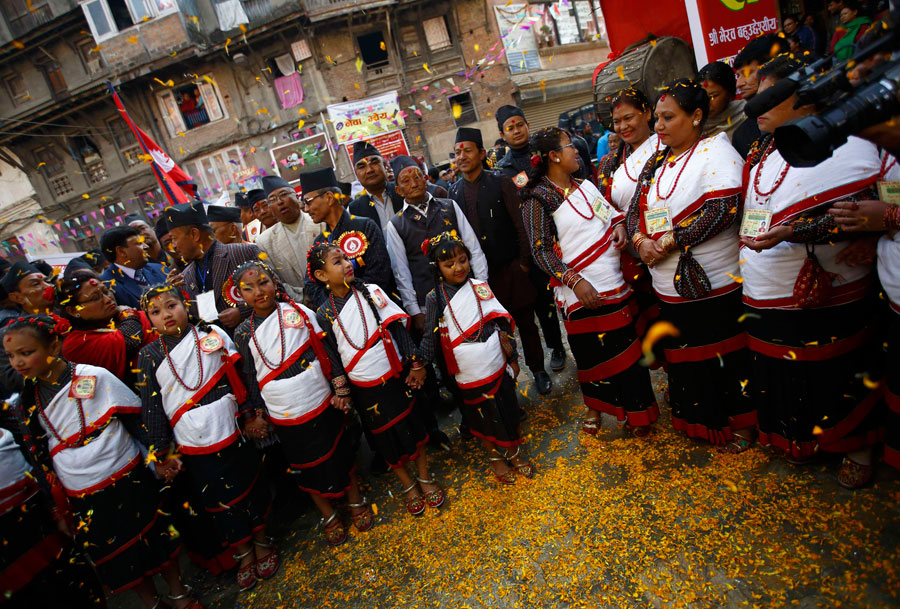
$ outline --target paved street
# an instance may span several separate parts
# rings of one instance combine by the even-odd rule
[[[577,431],[580,408],[571,362],[548,400],[537,400],[533,388],[527,387],[529,418],[523,428],[539,469],[536,479],[502,489],[490,478],[488,465],[474,443],[464,444],[454,431],[450,452],[432,452],[435,472],[448,491],[448,505],[417,520],[404,513],[394,478],[364,476],[365,493],[377,507],[377,526],[334,550],[327,546],[310,508],[287,525],[274,525],[285,562],[279,575],[238,597],[229,577],[203,583],[207,608],[333,608],[520,607],[526,608],[637,607],[672,608],[766,607],[887,607],[900,605],[900,482],[895,472],[881,467],[874,487],[858,492],[842,490],[833,479],[837,464],[832,458],[807,467],[792,467],[757,448],[737,456],[720,455],[706,445],[680,437],[670,430],[666,408],[657,433],[648,441],[632,438],[610,419],[597,439],[588,439]],[[279,506],[272,520],[286,522],[295,506]]]

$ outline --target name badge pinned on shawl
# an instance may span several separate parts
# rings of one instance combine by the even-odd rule
[[[370,293],[373,302],[377,308],[381,309],[387,307],[387,300],[380,290],[371,290]]]
[[[900,205],[900,181],[878,181],[877,184],[880,200],[890,204]]]
[[[206,354],[212,353],[224,347],[224,341],[214,330],[200,340],[199,345],[201,350]]]
[[[486,301],[492,299],[494,296],[492,292],[488,286],[484,284],[481,284],[474,286],[475,293],[479,300]]]
[[[672,226],[670,212],[668,207],[662,207],[648,210],[644,212],[645,221],[647,232],[651,235],[661,232],[666,232],[672,230]]]
[[[73,377],[70,387],[69,397],[75,399],[91,399],[94,397],[96,386],[96,376],[81,376],[77,375]]]
[[[612,218],[613,211],[610,205],[606,203],[602,197],[596,197],[592,204],[592,208],[596,216],[604,223],[608,222]]]
[[[369,244],[366,235],[360,231],[350,231],[342,234],[337,241],[338,245],[351,260],[356,260],[360,265],[364,264],[362,257],[367,250]]]
[[[288,327],[295,328],[299,327],[303,325],[303,321],[301,316],[299,312],[293,309],[288,309],[283,314],[283,318],[284,324]]]

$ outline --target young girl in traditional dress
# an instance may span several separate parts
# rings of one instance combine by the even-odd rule
[[[413,411],[414,395],[403,384],[418,390],[425,380],[425,366],[419,358],[418,351],[407,329],[410,317],[391,300],[380,286],[355,282],[353,267],[341,248],[331,244],[319,244],[312,247],[308,255],[309,275],[329,289],[328,300],[317,309],[317,321],[326,334],[325,339],[340,356],[341,368],[332,371],[333,378],[338,379],[345,374],[349,379],[352,400],[374,449],[383,456],[401,481],[406,498],[406,507],[410,514],[419,515],[428,507],[437,508],[444,504],[445,495],[429,472],[425,447],[428,437],[425,427]],[[415,461],[416,479],[410,477],[405,464]]]
[[[349,426],[345,413],[350,409],[350,392],[346,377],[331,378],[332,368],[340,368],[340,360],[336,352],[329,353],[322,340],[322,332],[312,311],[290,299],[269,267],[260,262],[247,262],[236,269],[226,287],[253,308],[253,314],[235,330],[235,341],[243,359],[251,400],[265,404],[265,418],[273,426],[289,468],[300,488],[309,493],[322,515],[326,539],[334,546],[346,541],[347,531],[331,501],[347,495],[353,524],[360,531],[368,531],[374,524],[374,515],[360,494],[355,469],[358,429]]]
[[[212,515],[221,539],[235,550],[234,560],[239,561],[237,582],[241,591],[254,587],[258,578],[267,579],[274,575],[280,564],[278,555],[265,533],[271,498],[261,470],[261,463],[254,447],[243,439],[239,429],[239,418],[248,434],[253,436],[266,427],[247,400],[245,387],[235,365],[240,357],[234,344],[224,330],[213,325],[191,324],[181,292],[169,285],[151,287],[142,297],[141,305],[160,338],[141,349],[138,366],[142,374],[140,384],[144,423],[149,435],[150,450],[159,476],[169,482],[181,471],[186,471],[203,502],[202,508]]]
[[[578,378],[588,413],[582,423],[582,431],[595,436],[600,428],[602,412],[625,421],[635,435],[642,437],[649,435],[650,426],[658,417],[658,408],[653,395],[648,369],[640,364],[641,350],[635,327],[638,310],[632,291],[621,272],[619,251],[627,245],[623,223],[624,218],[589,181],[577,182],[570,176],[578,169],[577,153],[566,131],[553,127],[540,130],[531,137],[534,170],[528,187],[521,191],[524,219],[536,264],[551,276],[558,307],[564,312],[568,339],[578,367]]]
[[[443,360],[443,370],[454,377],[462,392],[461,412],[466,425],[492,455],[489,459],[496,478],[503,484],[514,484],[517,472],[530,479],[534,474],[534,468],[521,454],[522,439],[519,433],[519,410],[514,379],[519,373],[518,357],[512,332],[514,323],[512,317],[499,302],[486,282],[470,278],[469,248],[453,234],[443,233],[426,241],[423,246],[434,266],[436,288],[426,296],[426,323],[420,350],[424,361]]]
[[[147,608],[169,607],[158,599],[151,575],[162,571],[176,609],[199,609],[200,605],[181,582],[176,555],[180,546],[169,532],[169,520],[160,510],[159,486],[143,462],[139,441],[141,404],[136,395],[106,369],[84,364],[72,364],[61,357],[61,338],[68,329],[67,321],[45,316],[27,316],[13,321],[7,328],[3,345],[13,367],[25,379],[21,410],[31,452],[36,463],[55,472],[49,477],[58,506],[66,502],[73,515],[75,543],[84,548],[94,565],[101,582],[114,593],[133,588]]]

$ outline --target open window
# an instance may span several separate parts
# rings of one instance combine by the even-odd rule
[[[178,10],[174,0],[88,0],[81,5],[95,40],[99,42],[139,23]]]
[[[171,89],[167,89],[159,93],[158,100],[161,112],[165,120],[171,136],[176,136],[180,132],[184,132],[222,119],[226,116],[223,108],[217,87],[210,77],[206,76],[202,80],[195,82],[189,82]]]
[[[376,30],[356,37],[360,52],[361,57],[365,65],[369,69],[375,69],[387,66],[389,63],[389,56],[385,39],[382,31]]]
[[[449,96],[448,99],[454,121],[456,127],[464,126],[478,121],[477,114],[473,98],[469,91],[464,91],[456,95]]]

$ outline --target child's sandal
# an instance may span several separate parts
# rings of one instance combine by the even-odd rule
[[[521,451],[519,446],[513,455],[508,457],[509,460],[513,468],[526,478],[531,479],[535,476],[535,469],[532,463],[528,462],[520,465],[513,465],[512,461],[518,457]]]
[[[508,485],[512,485],[515,483],[516,477],[514,469],[510,469],[502,474],[494,473],[492,467],[492,472],[500,484]],[[491,463],[496,462],[502,462],[506,463],[507,461],[506,457],[501,453],[495,449],[492,451],[501,456],[495,457],[488,457],[488,461]]]
[[[262,548],[270,548],[273,550],[263,558],[257,560],[256,567],[257,576],[261,579],[266,580],[274,576],[280,566],[280,557],[270,540],[263,542],[254,540],[255,545]]]
[[[417,495],[406,499],[406,509],[411,515],[416,516],[423,514],[426,508],[426,499],[421,495]],[[417,487],[417,483],[413,482],[408,488],[401,490],[404,495]]]
[[[428,506],[432,508],[439,508],[444,504],[446,497],[444,491],[438,487],[438,490],[432,491],[425,494],[425,500]],[[432,479],[427,479],[417,478],[417,481],[422,484],[426,484],[437,485],[432,473]]]
[[[249,590],[255,586],[257,582],[256,567],[255,561],[243,566],[239,566],[236,577],[237,583],[241,592]],[[243,554],[233,554],[233,558],[239,565],[241,560],[249,555],[255,550],[252,548]]]
[[[324,528],[326,539],[331,546],[338,546],[345,542],[347,538],[347,534],[346,529],[343,524],[338,518],[338,514],[336,510],[328,519],[323,518],[321,522]]]
[[[601,427],[601,419],[583,419],[581,428],[582,432],[588,435],[592,436],[596,436],[599,431]]]
[[[358,504],[348,503],[349,508],[354,509],[365,508],[365,510],[355,514],[351,512],[351,519],[353,524],[359,532],[365,532],[371,529],[374,525],[374,514],[369,505],[365,497]]]

